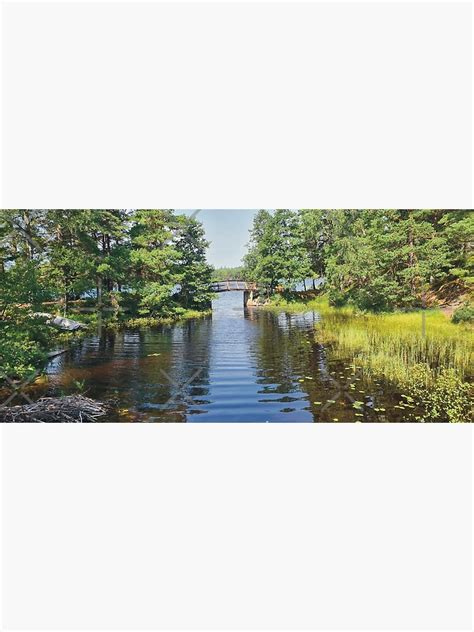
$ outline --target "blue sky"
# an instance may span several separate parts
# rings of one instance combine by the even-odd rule
[[[249,240],[249,233],[256,210],[239,210],[235,209],[229,210],[221,210],[215,209],[209,210],[203,209],[197,215],[197,219],[203,223],[206,233],[206,238],[211,242],[208,253],[208,260],[210,264],[216,267],[241,265],[241,260],[246,251],[246,245]],[[187,214],[193,213],[194,209],[183,211]]]

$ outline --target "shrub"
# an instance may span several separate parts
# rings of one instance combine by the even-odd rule
[[[346,293],[334,289],[330,289],[328,293],[329,305],[336,307],[341,307],[347,304],[348,300],[348,297]]]
[[[37,366],[46,359],[46,354],[40,342],[33,340],[28,331],[21,331],[5,328],[0,331],[0,383],[6,375],[11,378],[16,378],[23,379],[32,374]]]
[[[468,304],[466,304],[456,309],[452,316],[452,322],[456,324],[461,323],[474,323],[474,307]]]

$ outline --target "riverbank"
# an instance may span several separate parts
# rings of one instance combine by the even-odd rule
[[[332,360],[341,361],[353,367],[353,371],[369,379],[385,381],[394,385],[400,391],[400,400],[397,407],[403,410],[407,421],[438,421],[461,422],[474,420],[472,403],[473,327],[469,322],[455,324],[439,309],[420,310],[409,312],[377,313],[361,312],[349,307],[334,308],[330,306],[325,296],[303,300],[286,300],[279,296],[273,304],[264,306],[265,310],[285,312],[294,314],[314,310],[322,316],[315,328],[314,337],[316,342],[327,350]]]
[[[166,325],[170,325],[181,322],[194,319],[204,318],[212,315],[212,309],[202,311],[192,310],[186,310],[181,313],[168,317],[132,317],[122,320],[106,322],[104,326],[109,329],[137,329],[155,327]]]
[[[85,326],[77,331],[61,331],[45,323],[43,319],[33,318],[27,313],[17,313],[14,318],[0,323],[0,388],[9,388],[11,383],[32,382],[41,378],[44,368],[52,357],[64,352],[83,339],[101,331],[119,331],[125,329],[142,329],[169,325],[192,319],[205,318],[213,313],[210,309],[202,311],[184,309],[172,316],[160,317],[134,317],[119,313],[110,315],[111,311],[107,310],[108,317],[104,317],[97,311],[77,309],[68,314],[71,318],[80,322]]]

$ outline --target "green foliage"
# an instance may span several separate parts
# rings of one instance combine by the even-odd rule
[[[46,356],[39,343],[31,340],[26,332],[1,331],[0,340],[0,381],[5,376],[23,379],[34,373],[35,368],[44,360]]]
[[[44,351],[51,343],[43,337],[43,325],[35,322],[30,315],[35,311],[62,313],[92,324],[100,322],[110,327],[120,321],[122,311],[161,322],[165,319],[180,318],[187,314],[207,312],[212,298],[210,287],[212,269],[206,261],[207,243],[202,225],[196,219],[177,214],[172,210],[138,210],[52,209],[48,210],[16,210],[0,211],[0,318],[6,322],[0,326],[0,341],[3,358],[0,365],[1,370],[11,376],[22,376],[44,359]]]
[[[32,375],[39,364],[46,359],[46,348],[54,338],[55,332],[38,320],[19,317],[14,321],[0,321],[0,384],[4,376],[17,379],[25,379]]]
[[[39,306],[43,301],[49,297],[47,289],[41,284],[40,275],[37,267],[33,260],[18,260],[15,264],[0,272],[0,317],[4,317],[12,314],[19,309],[19,305],[26,304],[34,306]]]
[[[413,366],[406,384],[406,390],[410,395],[410,399],[421,406],[423,414],[414,416],[416,421],[433,422],[446,422],[457,423],[474,421],[474,410],[472,405],[473,397],[473,391],[471,385],[463,381],[453,368],[442,368],[439,375],[434,376],[428,365],[422,364]]]
[[[457,324],[458,323],[474,323],[474,306],[467,304],[456,309],[452,316],[452,322]]]
[[[352,305],[362,310],[385,312],[398,308],[411,309],[420,307],[444,284],[456,281],[466,292],[474,281],[474,263],[472,249],[474,241],[474,213],[470,211],[424,210],[343,210],[329,209],[319,210],[306,209],[298,211],[259,211],[255,219],[245,263],[248,276],[254,280],[268,286],[272,293],[279,284],[290,290],[297,282],[309,277],[325,277],[330,303],[335,306]]]
[[[184,216],[178,216],[179,228],[175,241],[175,245],[178,252],[178,267],[177,280],[179,284],[179,300],[186,309],[204,310],[210,307],[213,296],[210,287],[212,276],[212,267],[206,262],[206,253],[209,243],[205,238],[205,232],[202,224],[195,219]]]
[[[297,283],[310,276],[311,270],[309,257],[304,243],[301,223],[298,215],[290,210],[277,210],[272,213],[265,210],[260,210],[255,217],[252,231],[249,251],[245,258],[245,276],[267,287],[271,294],[279,286],[289,289],[293,289]]]
[[[126,322],[126,327],[132,329],[137,329],[150,328],[173,323],[182,320],[207,317],[212,314],[211,310],[187,310],[183,308],[177,308],[177,312],[171,317],[147,317],[129,318]]]
[[[334,303],[341,303],[343,299],[361,309],[377,311],[387,311],[397,307],[411,308],[421,306],[428,291],[448,278],[452,256],[446,237],[441,234],[439,211],[394,211],[363,210],[359,211],[344,211],[333,223],[332,243],[326,247],[326,275],[329,289],[339,298]]]
[[[243,265],[238,267],[221,267],[213,269],[211,278],[212,282],[219,282],[229,280],[245,280],[245,271]]]
[[[349,364],[372,380],[381,379],[391,384],[402,393],[405,403],[397,408],[404,408],[407,421],[418,421],[461,422],[474,421],[472,375],[474,349],[471,325],[454,325],[438,310],[414,311],[409,313],[397,311],[386,314],[363,313],[350,306],[333,308],[324,295],[315,299],[289,302],[278,296],[266,309],[283,309],[291,313],[305,312],[311,309],[319,313],[322,317],[316,328],[315,335],[317,342],[325,346],[331,358]],[[360,402],[355,402],[354,408],[359,408]]]
[[[472,387],[469,382],[472,376],[473,356],[472,333],[470,328],[453,325],[441,312],[434,310],[423,312],[381,314],[361,313],[351,308],[333,309],[322,299],[311,304],[323,317],[316,329],[316,340],[331,350],[332,356],[358,367],[371,378],[381,378],[395,385],[417,409],[416,413],[407,412],[408,418],[414,421],[436,421],[459,422],[472,420]]]

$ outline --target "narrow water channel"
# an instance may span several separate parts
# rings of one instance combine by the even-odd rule
[[[385,421],[383,413],[375,412],[374,407],[391,407],[393,394],[384,390],[381,384],[368,384],[349,363],[332,363],[324,348],[314,340],[314,326],[320,318],[316,311],[299,314],[277,314],[256,308],[243,309],[243,292],[221,293],[213,304],[212,317],[138,331],[130,330],[93,336],[82,341],[67,353],[52,360],[47,368],[49,391],[67,394],[80,390],[88,396],[100,400],[112,399],[117,403],[122,421],[175,422],[302,422],[325,421]],[[352,407],[355,399],[366,402],[363,415]],[[392,412],[389,421],[399,421]]]

